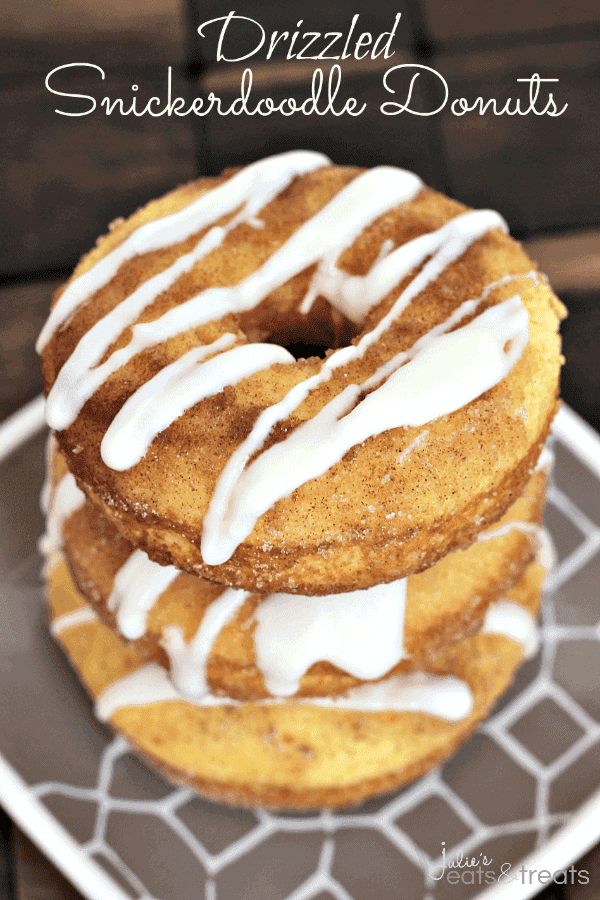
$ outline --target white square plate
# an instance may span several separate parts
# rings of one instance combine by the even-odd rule
[[[47,631],[36,547],[43,525],[38,499],[44,473],[43,405],[40,397],[0,427],[0,722],[0,803],[83,894],[93,900],[139,897],[145,900],[325,900],[399,900],[438,900],[484,896],[488,900],[525,900],[544,888],[532,871],[562,872],[600,839],[600,567],[600,437],[566,407],[562,408],[553,427],[557,468],[548,496],[547,522],[557,547],[558,563],[549,578],[542,619],[542,647],[537,657],[526,664],[490,719],[447,764],[399,792],[346,811],[297,815],[235,810],[199,799],[187,789],[175,788],[131,754],[126,744],[95,720],[88,699]],[[459,886],[438,875],[443,847],[449,857],[462,851],[464,861],[480,860],[463,868]]]

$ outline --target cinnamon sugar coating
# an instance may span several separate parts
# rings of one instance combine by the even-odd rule
[[[126,538],[162,564],[172,564],[214,582],[263,593],[272,590],[314,595],[362,589],[427,569],[452,550],[468,546],[483,528],[500,518],[522,492],[532,472],[556,409],[560,352],[557,325],[563,309],[521,248],[499,229],[486,233],[411,302],[407,309],[361,359],[335,371],[329,381],[318,386],[289,418],[275,427],[263,447],[269,448],[315,414],[350,382],[361,384],[381,365],[443,321],[466,300],[479,298],[490,284],[508,275],[516,277],[491,291],[476,312],[519,294],[529,315],[530,340],[524,354],[505,379],[467,405],[420,428],[396,428],[370,438],[348,452],[341,461],[272,505],[226,563],[206,566],[200,548],[204,519],[218,479],[229,457],[248,435],[261,412],[319,369],[322,361],[315,357],[262,371],[193,406],[157,437],[142,460],[126,472],[113,471],[101,460],[100,444],[112,419],[137,388],[192,347],[208,344],[229,331],[243,341],[292,343],[301,339],[333,346],[356,339],[381,319],[410,278],[405,279],[372,310],[361,328],[340,317],[320,298],[306,317],[298,311],[313,269],[306,270],[272,292],[255,310],[212,321],[142,352],[111,376],[84,406],[74,423],[56,436],[69,467],[90,499]],[[261,212],[262,229],[241,224],[137,319],[150,322],[208,286],[235,285],[256,269],[306,221],[361,171],[356,169],[329,167],[298,178]],[[58,330],[42,355],[47,392],[83,334],[134,289],[192,247],[199,234],[175,246],[134,257]],[[466,207],[424,188],[415,198],[375,220],[340,258],[340,267],[356,275],[368,272],[386,239],[399,246],[463,213]],[[202,179],[156,201],[113,229],[75,269],[80,275],[142,223],[182,207],[223,179]],[[132,329],[125,329],[110,351],[128,343]]]

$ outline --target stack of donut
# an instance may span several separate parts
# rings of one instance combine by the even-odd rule
[[[112,226],[58,294],[40,338],[52,439],[47,493],[48,529],[43,542],[52,628],[96,703],[97,713],[161,770],[206,796],[234,804],[295,809],[346,805],[406,783],[449,755],[474,729],[508,685],[524,657],[536,651],[536,613],[549,554],[541,523],[549,463],[544,446],[557,405],[560,347],[557,329],[565,310],[494,211],[473,211],[425,187],[415,175],[389,166],[366,171],[334,166],[320,153],[298,150],[186,185]]]

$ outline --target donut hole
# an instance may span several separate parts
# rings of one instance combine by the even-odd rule
[[[315,344],[307,343],[303,341],[298,341],[290,344],[283,345],[294,357],[296,360],[307,359],[314,357],[325,358],[329,348]]]
[[[304,315],[296,309],[288,310],[284,312],[267,309],[260,311],[261,315],[255,317],[251,323],[242,321],[242,326],[249,341],[277,344],[284,347],[298,360],[314,357],[325,358],[328,350],[333,350],[349,345],[354,337],[362,331],[361,327],[352,322],[319,297],[308,314]]]

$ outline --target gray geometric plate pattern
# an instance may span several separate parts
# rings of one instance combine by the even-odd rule
[[[582,819],[582,807],[600,803],[597,793],[600,775],[600,440],[569,411],[561,411],[555,430],[556,472],[549,492],[546,520],[557,550],[557,564],[548,579],[542,615],[542,644],[538,655],[523,666],[515,682],[484,725],[444,766],[400,791],[347,810],[299,815],[236,810],[200,799],[188,790],[172,786],[137,758],[124,742],[95,720],[87,698],[46,629],[36,544],[43,527],[38,501],[43,475],[44,436],[37,409],[0,430],[0,454],[21,427],[21,443],[0,464],[0,681],[0,720],[0,801],[89,898],[132,897],[147,900],[363,900],[439,900],[475,897],[487,886],[475,872],[458,888],[439,876],[442,854],[483,861],[495,896],[523,898],[538,892],[540,885],[524,885],[514,876],[524,857],[550,846],[556,848],[554,870],[567,868],[576,854],[568,850],[569,836]],[[599,814],[586,830],[590,845],[600,837]]]

